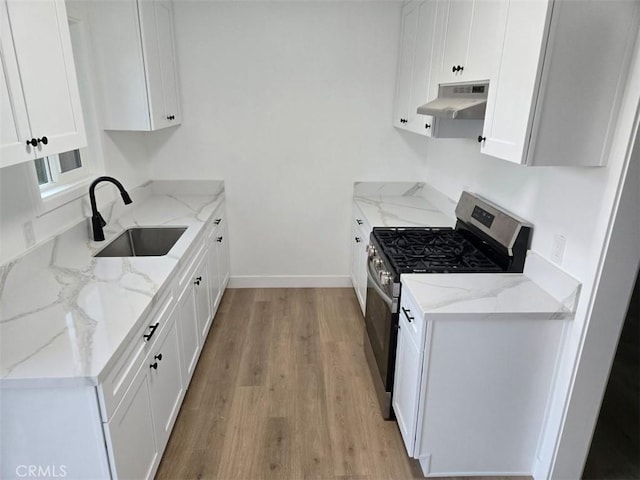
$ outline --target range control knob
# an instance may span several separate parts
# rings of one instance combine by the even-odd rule
[[[387,271],[382,271],[379,273],[380,283],[383,285],[387,285],[390,283],[391,279],[391,274]]]
[[[374,246],[371,244],[370,243],[367,247],[367,253],[369,258],[371,258],[376,254],[376,250]]]
[[[375,258],[373,261],[374,266],[376,267],[380,267],[384,264],[383,263],[382,259],[378,258]]]

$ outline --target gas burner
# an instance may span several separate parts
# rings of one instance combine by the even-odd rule
[[[502,272],[503,268],[499,266],[477,248],[462,234],[458,231],[450,228],[374,228],[374,234],[383,252],[390,262],[396,274],[407,273],[477,273]]]

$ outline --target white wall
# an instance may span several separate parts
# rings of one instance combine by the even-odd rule
[[[153,178],[224,178],[230,222],[232,276],[237,279],[248,276],[310,276],[306,284],[348,284],[350,218],[353,182],[357,180],[403,180],[419,178],[427,145],[421,137],[400,134],[391,127],[400,21],[400,3],[330,2],[180,2],[174,4],[177,48],[183,107],[183,124],[176,129],[153,133],[149,138],[149,150],[154,159],[151,170]],[[305,280],[296,277],[290,281],[299,284]]]

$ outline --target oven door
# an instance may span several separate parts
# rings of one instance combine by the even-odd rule
[[[377,375],[385,391],[390,393],[392,389],[395,363],[395,355],[397,338],[398,312],[398,299],[390,296],[378,282],[377,274],[372,265],[372,261],[369,259],[367,271],[368,275],[365,317],[366,339],[369,345],[365,345],[365,349],[369,349],[368,358],[374,379],[374,383],[378,383]],[[373,369],[372,360],[374,360],[377,371]]]

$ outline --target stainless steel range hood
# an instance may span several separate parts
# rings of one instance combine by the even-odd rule
[[[439,88],[438,98],[417,108],[417,114],[430,115],[439,118],[456,119],[483,120],[485,115],[488,90],[488,83],[479,83],[475,84],[460,84],[440,85]]]

